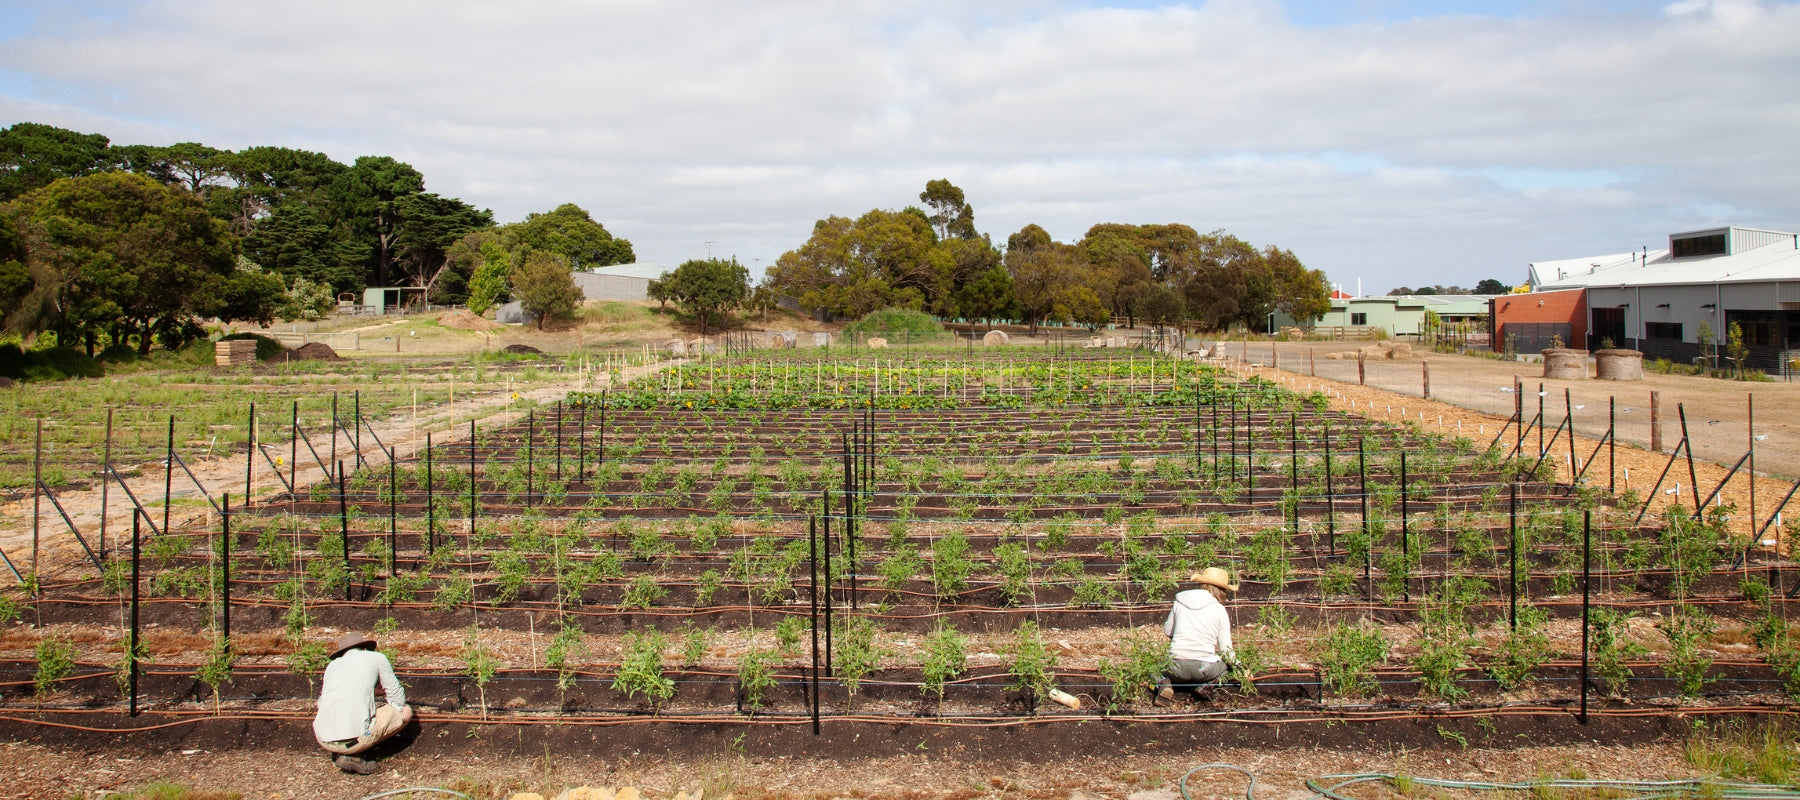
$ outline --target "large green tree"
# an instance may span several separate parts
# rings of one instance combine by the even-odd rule
[[[117,162],[109,151],[109,138],[99,134],[85,134],[40,123],[20,122],[0,131],[0,202],[10,200],[62,178],[83,176],[113,168]]]
[[[573,270],[584,270],[636,261],[632,246],[628,240],[615,237],[578,205],[566,202],[548,213],[531,213],[523,221],[506,226],[503,230],[507,244],[521,259],[527,251],[542,250],[562,257]]]
[[[707,331],[709,324],[745,301],[749,295],[748,270],[734,259],[698,259],[686,261],[674,270],[663,275],[660,279],[662,290],[668,298],[699,322],[703,334]]]
[[[990,273],[1001,261],[1000,253],[974,228],[973,211],[959,188],[942,179],[930,181],[920,198],[928,208],[908,207],[898,211],[874,209],[853,220],[836,216],[818,221],[809,240],[797,249],[783,254],[770,269],[764,286],[799,298],[803,305],[841,316],[858,318],[882,307],[911,307],[944,316],[961,314],[964,287]]]
[[[365,156],[359,158],[335,180],[332,190],[338,218],[358,235],[367,237],[372,244],[371,278],[376,286],[393,286],[390,274],[403,215],[402,200],[424,192],[424,176],[410,165],[385,156]]]
[[[566,315],[579,307],[583,296],[573,279],[570,267],[559,255],[541,250],[530,253],[521,264],[513,269],[510,275],[513,293],[523,309],[535,317],[536,327],[541,331],[547,317]]]
[[[229,318],[262,313],[244,295],[265,282],[236,275],[236,242],[226,223],[211,216],[198,198],[144,176],[113,172],[56,181],[9,204],[7,212],[24,235],[34,285],[23,307],[14,310],[30,329],[55,331],[64,343],[83,342],[91,354],[102,332],[117,343],[135,335],[140,353],[148,353],[154,337],[173,347],[201,333],[193,319],[217,314]]]

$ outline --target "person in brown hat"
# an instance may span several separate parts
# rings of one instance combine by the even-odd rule
[[[1229,617],[1222,603],[1240,587],[1231,581],[1229,572],[1221,568],[1209,567],[1190,576],[1190,580],[1200,587],[1179,592],[1175,597],[1165,624],[1165,632],[1170,639],[1171,667],[1158,684],[1156,699],[1158,703],[1173,702],[1175,686],[1192,689],[1218,681],[1227,671],[1226,659],[1232,651]]]
[[[376,651],[376,642],[373,637],[351,632],[339,637],[324,673],[313,727],[318,744],[331,755],[334,765],[346,772],[366,775],[377,771],[377,762],[358,756],[402,730],[415,716],[407,704],[404,689],[399,682],[387,657]],[[382,688],[388,704],[377,708],[373,692],[378,683]]]

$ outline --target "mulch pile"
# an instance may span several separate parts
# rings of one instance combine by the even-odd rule
[[[327,361],[340,361],[344,359],[336,353],[334,349],[324,343],[315,342],[305,344],[298,348],[284,350],[266,360],[265,363],[282,363],[292,361],[320,360]]]
[[[509,344],[502,348],[500,352],[508,354],[527,355],[542,355],[543,351],[531,346],[522,344]]]
[[[457,330],[474,331],[489,331],[503,329],[505,325],[480,317],[465,309],[461,309],[448,313],[439,318],[438,323],[443,327]]]

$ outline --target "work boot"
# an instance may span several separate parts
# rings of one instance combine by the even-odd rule
[[[375,761],[348,755],[338,755],[333,758],[333,763],[337,768],[346,773],[360,775],[370,775],[378,770],[378,765]]]
[[[1175,696],[1171,681],[1166,677],[1159,679],[1153,704],[1158,706],[1171,704],[1174,700]]]

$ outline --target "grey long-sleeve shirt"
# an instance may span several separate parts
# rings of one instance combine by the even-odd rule
[[[330,662],[324,673],[314,724],[315,737],[321,741],[337,741],[357,738],[369,733],[376,708],[374,686],[380,684],[390,705],[403,710],[406,704],[405,692],[386,657],[376,651],[357,649],[347,652]]]

